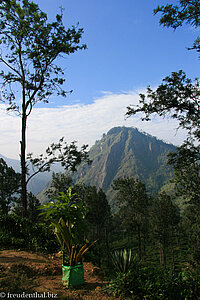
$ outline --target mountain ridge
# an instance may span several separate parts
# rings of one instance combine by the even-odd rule
[[[75,181],[82,182],[89,185],[95,185],[99,188],[103,189],[111,199],[110,201],[113,202],[111,194],[113,193],[111,184],[115,179],[123,177],[136,177],[146,184],[148,189],[152,193],[156,192],[173,176],[173,168],[167,165],[167,153],[176,151],[176,147],[172,144],[168,144],[150,135],[140,131],[136,128],[128,127],[114,127],[108,131],[108,133],[103,135],[101,140],[95,142],[89,151],[91,160],[93,161],[90,166],[83,164],[78,168],[77,172],[74,176]]]
[[[101,139],[95,142],[95,144],[90,148],[89,153],[92,164],[90,165],[83,163],[78,167],[77,171],[73,176],[74,182],[82,182],[88,185],[94,185],[98,188],[102,188],[106,193],[110,203],[114,203],[114,192],[112,189],[112,181],[121,177],[136,177],[146,184],[150,193],[155,193],[172,177],[173,173],[172,167],[167,166],[167,154],[170,152],[176,151],[176,147],[172,144],[168,144],[144,132],[140,131],[136,128],[128,127],[122,127],[118,126],[110,129],[107,134],[103,134]],[[51,179],[52,172],[48,173],[43,173],[39,174],[31,180],[28,189],[36,195],[42,191],[48,184]],[[13,167],[17,173],[20,171],[20,163],[18,160],[10,159],[0,155],[7,163],[8,165]],[[53,172],[61,172],[62,168],[54,165]]]

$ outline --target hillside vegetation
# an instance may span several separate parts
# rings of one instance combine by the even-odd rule
[[[101,282],[102,291],[99,291],[102,298],[120,296],[131,298],[137,295],[138,299],[167,299],[185,299],[188,294],[193,296],[189,299],[198,299],[200,277],[198,272],[199,268],[199,207],[195,205],[184,195],[177,197],[175,193],[175,185],[169,181],[173,176],[173,168],[167,165],[168,153],[176,151],[176,147],[159,140],[134,128],[116,127],[103,136],[90,150],[91,165],[82,164],[72,178],[72,173],[53,173],[52,178],[45,190],[36,197],[32,194],[28,193],[28,218],[22,218],[20,198],[15,196],[20,192],[16,184],[19,175],[6,165],[5,161],[1,160],[0,183],[2,188],[0,218],[0,236],[1,250],[18,249],[40,253],[56,253],[60,250],[65,254],[66,248],[60,239],[61,250],[56,239],[57,231],[68,233],[63,240],[77,254],[83,245],[92,245],[91,249],[85,254],[85,261],[94,264],[107,277],[108,283]],[[14,288],[23,282],[20,274],[17,279]],[[11,274],[3,268],[2,279]],[[5,185],[4,178],[13,175]],[[96,295],[96,290],[89,292]],[[89,286],[85,285],[86,293]],[[7,289],[12,288],[8,283]],[[43,214],[39,215],[42,208]],[[16,266],[17,270],[22,266]],[[61,280],[58,274],[57,280]]]

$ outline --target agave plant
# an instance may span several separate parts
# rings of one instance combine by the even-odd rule
[[[67,265],[71,266],[75,266],[79,263],[82,263],[83,257],[88,250],[97,242],[95,241],[90,244],[86,243],[86,244],[82,246],[78,245],[74,246],[73,244],[73,240],[71,230],[71,223],[68,219],[66,222],[61,217],[58,223],[56,223],[52,222],[52,224],[55,228],[54,227],[54,231],[61,246],[61,251],[63,259],[63,265],[66,265],[66,257],[67,259]]]
[[[132,250],[130,249],[120,249],[112,252],[111,251],[111,255],[112,261],[115,267],[119,272],[126,273],[131,269],[135,267],[135,268],[138,267],[139,262],[138,260],[138,256],[133,254]]]

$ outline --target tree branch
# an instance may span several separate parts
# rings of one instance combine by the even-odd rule
[[[19,73],[21,72],[19,72],[14,68],[6,61],[1,57],[3,56],[0,56],[0,61],[2,61],[2,63],[3,63],[17,74],[19,75],[22,80],[22,75]]]

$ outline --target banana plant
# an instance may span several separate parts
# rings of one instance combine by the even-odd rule
[[[138,267],[139,262],[138,260],[138,256],[133,254],[132,250],[130,249],[120,249],[112,252],[111,253],[111,258],[113,263],[115,267],[119,272],[126,273],[131,269],[135,267],[135,268]]]

